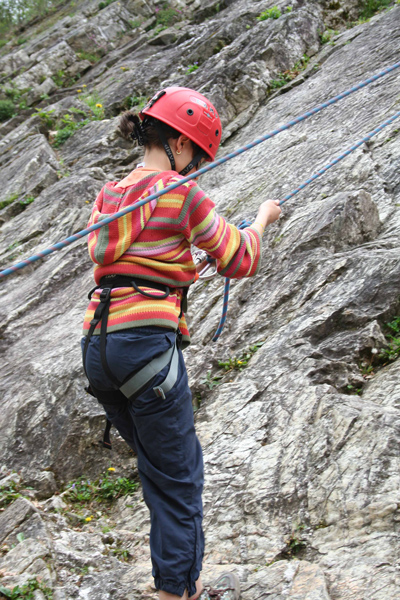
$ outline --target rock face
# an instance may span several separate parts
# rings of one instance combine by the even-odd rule
[[[395,122],[284,205],[282,218],[265,232],[262,267],[256,278],[233,282],[227,324],[217,344],[210,342],[221,315],[223,287],[221,278],[195,284],[190,294],[188,318],[194,343],[185,352],[196,407],[196,426],[203,447],[206,470],[204,501],[206,544],[204,580],[232,566],[240,575],[243,599],[306,600],[394,600],[399,595],[399,514],[400,360],[383,362],[379,355],[389,342],[385,325],[400,314],[400,127]],[[86,226],[93,200],[107,179],[119,180],[133,168],[141,154],[118,136],[116,114],[162,86],[174,84],[193,87],[210,96],[220,111],[224,127],[223,156],[399,60],[400,6],[346,30],[344,23],[358,18],[358,2],[279,4],[279,19],[256,20],[272,4],[240,0],[176,3],[169,22],[160,21],[161,3],[122,0],[100,10],[97,2],[82,2],[71,16],[61,7],[58,17],[26,28],[24,47],[3,46],[0,64],[2,90],[15,89],[29,108],[0,127],[0,256],[1,268],[28,257]],[[36,576],[54,591],[54,599],[141,600],[153,598],[148,542],[149,516],[139,491],[118,500],[106,515],[76,514],[61,492],[65,483],[79,477],[96,478],[111,465],[120,474],[135,475],[135,458],[117,435],[112,454],[98,448],[103,426],[102,410],[85,392],[79,342],[87,292],[93,286],[92,271],[84,239],[5,279],[0,288],[2,478],[0,488],[26,486],[0,516],[0,584],[11,588]],[[254,216],[262,200],[282,197],[398,110],[400,73],[395,72],[205,175],[200,184],[231,223]],[[72,120],[79,126],[64,144],[54,145],[55,133]],[[95,120],[86,95],[95,92],[106,113]],[[320,40],[326,24],[343,29],[323,45]]]

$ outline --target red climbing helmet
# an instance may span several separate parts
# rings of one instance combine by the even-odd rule
[[[185,135],[203,150],[208,161],[213,161],[220,143],[222,128],[220,119],[215,108],[206,97],[194,90],[187,88],[174,86],[165,88],[154,95],[139,114],[142,120],[147,116],[153,117],[165,123]]]

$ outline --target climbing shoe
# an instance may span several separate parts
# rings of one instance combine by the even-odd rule
[[[235,574],[227,572],[222,574],[213,582],[211,586],[206,586],[201,593],[197,600],[240,600],[240,585],[238,577]]]

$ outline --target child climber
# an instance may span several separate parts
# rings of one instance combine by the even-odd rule
[[[195,432],[190,389],[181,349],[190,342],[184,313],[187,289],[195,280],[196,272],[191,253],[191,243],[217,259],[218,273],[230,278],[250,277],[257,272],[260,258],[261,240],[266,225],[275,221],[281,213],[277,200],[261,203],[256,222],[240,231],[217,214],[214,204],[192,180],[91,233],[88,241],[90,257],[95,264],[94,276],[96,284],[85,317],[82,345],[85,370],[93,393],[104,408],[108,419],[137,454],[144,499],[150,511],[151,521],[150,546],[154,580],[161,600],[238,600],[240,596],[238,577],[232,573],[224,573],[208,588],[204,588],[200,578],[204,548],[202,517],[203,462],[201,448]],[[144,146],[144,162],[121,181],[106,183],[93,206],[90,225],[182,179],[206,161],[214,160],[221,138],[221,123],[215,108],[202,94],[188,88],[168,87],[157,93],[137,116],[131,111],[122,115],[120,129],[124,136]]]

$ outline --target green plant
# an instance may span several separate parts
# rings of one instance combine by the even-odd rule
[[[359,366],[360,370],[363,376],[367,377],[367,376],[376,374],[374,372],[375,370],[373,366],[364,361],[359,364]]]
[[[55,84],[59,87],[63,87],[65,79],[65,74],[63,70],[58,70],[56,74],[52,76],[52,78]]]
[[[362,393],[362,386],[355,386],[351,384],[347,384],[346,389],[348,394],[357,395],[361,395]]]
[[[18,490],[19,488],[15,481],[10,481],[7,485],[0,487],[0,508],[4,509],[4,508],[10,504],[19,497],[21,496]],[[16,247],[20,243],[16,242],[10,246],[9,246],[7,250],[12,250],[13,248],[12,246]]]
[[[195,71],[199,68],[198,62],[196,62],[193,64],[188,66],[186,73],[187,74],[189,74]]]
[[[119,560],[128,561],[128,560],[131,556],[130,552],[126,549],[118,548],[116,548],[112,550],[112,552]]]
[[[1,201],[0,202],[0,210],[6,207],[10,204],[14,202],[19,196],[19,193],[14,193],[7,197],[5,200]]]
[[[276,89],[282,87],[299,75],[300,72],[304,70],[307,66],[310,60],[308,56],[304,54],[300,60],[296,62],[292,68],[279,74],[277,79],[273,79],[269,84],[269,89]]]
[[[340,32],[336,30],[331,29],[327,28],[321,35],[320,33],[320,38],[321,44],[325,44],[329,42],[331,39],[333,37],[339,34]]]
[[[96,91],[89,94],[82,94],[79,99],[88,105],[90,112],[87,117],[85,111],[72,107],[67,114],[63,115],[57,122],[58,129],[54,141],[54,146],[59,147],[77,131],[92,121],[104,119],[104,109]],[[82,121],[75,121],[72,115],[86,116]]]
[[[123,101],[122,106],[124,109],[128,109],[128,110],[133,108],[137,109],[138,112],[145,106],[147,102],[147,98],[145,96],[141,96],[131,95],[133,96],[129,96]]]
[[[36,110],[39,117],[43,123],[48,129],[52,129],[55,125],[54,118],[53,120],[52,115],[55,111],[55,109],[44,110],[40,109],[37,108]]]
[[[287,6],[285,9],[285,13],[289,13],[292,12],[293,8],[292,6]]]
[[[281,16],[281,12],[279,8],[275,6],[262,12],[257,18],[258,21],[263,21],[269,19],[277,19]]]
[[[277,79],[272,79],[269,84],[270,89],[277,89],[284,86],[285,85],[292,80],[291,79],[291,78],[286,72],[284,73],[279,74]]]
[[[209,390],[211,390],[215,387],[219,385],[221,382],[222,376],[212,376],[212,375],[211,371],[207,371],[206,378],[200,381],[200,384],[203,384],[207,386]],[[200,397],[200,402],[201,400],[201,395]],[[199,398],[196,399],[199,400]]]
[[[388,346],[382,349],[379,355],[380,359],[391,362],[399,358],[400,354],[400,316],[395,318],[390,322],[385,324],[386,337],[389,341]]]
[[[92,113],[90,120],[100,120],[104,119],[104,110],[102,101],[96,91],[81,96],[80,98],[90,109]]]
[[[80,51],[77,55],[80,60],[87,60],[91,63],[94,64],[100,61],[102,57],[102,55],[98,53],[94,52],[92,52]]]
[[[36,578],[30,579],[27,583],[21,586],[15,586],[12,590],[3,586],[0,586],[0,593],[6,598],[12,600],[31,600],[36,597],[34,593],[37,590],[41,591],[47,600],[53,600],[53,595],[52,590],[45,585]]]
[[[292,534],[286,543],[287,545],[287,549],[286,554],[287,554],[292,557],[296,556],[300,551],[306,547],[306,542],[300,537],[294,533],[292,533]]]
[[[2,122],[7,120],[14,116],[16,111],[16,108],[12,100],[0,100],[0,122]]]
[[[34,202],[35,198],[36,197],[30,196],[28,197],[26,197],[19,201],[19,203],[23,208],[24,209],[30,204]]]
[[[225,361],[218,361],[218,365],[226,371],[230,371],[235,370],[241,371],[246,368],[250,359],[264,343],[263,341],[255,344],[249,347],[248,350],[243,353],[238,357],[232,357]]]
[[[25,44],[28,40],[25,38],[18,38],[17,41],[17,45],[21,45]]]
[[[375,15],[377,12],[386,8],[391,4],[391,0],[364,0],[362,3],[362,10],[360,13],[360,19],[368,19]]]
[[[133,20],[129,20],[129,24],[133,30],[134,29],[140,27],[141,23],[141,21],[137,19]]]
[[[101,10],[108,6],[112,3],[116,1],[114,0],[106,0],[104,1],[103,1],[98,4],[99,10]]]
[[[271,245],[274,246],[278,245],[283,238],[283,235],[278,235],[280,236],[276,236],[273,240]]]
[[[181,11],[177,9],[168,6],[167,2],[162,9],[156,9],[156,24],[161,26],[168,27],[180,20]]]
[[[16,88],[12,87],[4,89],[4,91],[6,95],[12,102],[16,103],[22,95],[22,91]]]
[[[398,134],[400,130],[398,129],[394,129],[391,133],[389,137],[385,139],[384,143],[388,143],[389,142]],[[399,4],[400,2],[400,0],[399,0]]]
[[[138,487],[138,483],[127,478],[123,477],[114,477],[112,467],[108,472],[94,481],[89,480],[83,477],[74,482],[68,483],[66,487],[67,493],[63,496],[67,502],[76,503],[83,505],[90,505],[93,503],[108,503],[113,501],[122,496],[129,495],[135,492]],[[90,516],[87,520],[91,520]]]

